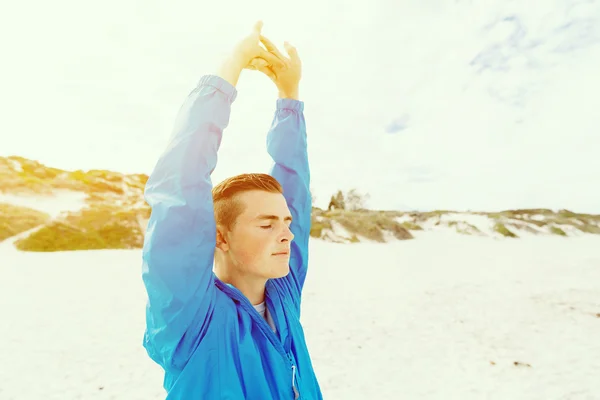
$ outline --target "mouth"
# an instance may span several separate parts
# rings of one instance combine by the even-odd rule
[[[271,254],[274,256],[288,256],[289,254],[289,250],[284,251]]]

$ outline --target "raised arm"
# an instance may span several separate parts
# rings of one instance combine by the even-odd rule
[[[247,68],[257,70],[268,76],[277,87],[279,99],[277,99],[275,116],[267,136],[267,149],[274,162],[270,174],[279,181],[283,188],[286,200],[293,217],[291,229],[295,237],[291,244],[290,267],[290,274],[285,278],[291,281],[293,289],[292,293],[297,295],[296,303],[298,307],[307,272],[312,205],[312,200],[310,192],[310,174],[307,151],[307,138],[304,114],[304,103],[299,100],[299,84],[301,77],[301,61],[295,48],[286,42],[285,46],[289,58],[281,54],[274,44],[262,35],[261,41],[269,51],[285,62],[285,67],[269,66],[263,59],[254,59]]]
[[[212,308],[215,288],[212,270],[216,238],[216,230],[211,190],[213,185],[210,176],[216,166],[217,154],[221,141],[223,130],[228,126],[231,105],[237,94],[235,87],[218,75],[203,76],[196,89],[192,91],[179,111],[174,132],[166,149],[159,159],[145,187],[145,199],[152,209],[143,246],[143,266],[142,277],[148,296],[144,345],[150,357],[165,368],[181,368],[187,361],[197,336],[202,334]],[[189,330],[195,335],[185,335]]]
[[[307,151],[307,138],[305,121],[303,111],[304,103],[298,100],[287,98],[279,98],[276,104],[276,110],[273,122],[267,136],[267,149],[274,162],[270,173],[283,187],[283,193],[293,218],[291,228],[294,235],[294,239],[291,244],[290,265],[290,276],[299,296],[301,295],[307,273],[309,240],[311,224],[312,201],[310,190],[310,174]]]
[[[150,357],[166,369],[182,369],[195,347],[202,338],[213,309],[215,292],[213,266],[216,241],[216,227],[214,217],[211,174],[215,168],[223,131],[229,123],[231,106],[237,95],[236,85],[241,72],[250,59],[261,56],[275,64],[281,62],[274,56],[267,53],[258,45],[262,24],[259,20],[251,33],[237,44],[216,75],[207,75],[202,77],[196,89],[192,91],[179,111],[173,134],[166,149],[159,159],[146,184],[145,199],[152,209],[144,242],[142,278],[148,295],[144,344]]]

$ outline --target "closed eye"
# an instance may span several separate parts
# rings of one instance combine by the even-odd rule
[[[268,225],[264,226],[259,226],[263,229],[269,229],[273,226],[271,225]]]

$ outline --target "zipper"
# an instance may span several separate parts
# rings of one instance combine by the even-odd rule
[[[294,365],[292,365],[292,386],[294,393],[294,398],[295,400],[299,398],[299,393],[297,389],[295,384],[295,380],[296,366]]]
[[[258,325],[280,354],[284,358],[288,360],[292,373],[292,387],[294,394],[294,400],[298,400],[300,395],[296,385],[297,380],[296,377],[296,366],[290,353],[287,353],[280,340],[279,339],[265,320],[256,310],[249,301],[237,288],[228,286],[221,283],[220,281],[216,280],[218,286],[223,290],[227,292],[242,305],[255,321],[258,320]],[[273,319],[277,322],[277,318],[273,312],[272,315]],[[285,340],[287,344],[290,340]],[[289,325],[288,327],[288,335],[289,333]]]

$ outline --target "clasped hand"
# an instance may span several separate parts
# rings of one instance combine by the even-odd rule
[[[299,94],[299,83],[301,79],[302,65],[296,48],[287,42],[283,43],[288,56],[283,55],[272,42],[261,33],[263,25],[262,21],[257,21],[250,34],[245,37],[235,46],[234,50],[233,59],[240,63],[243,69],[254,70],[258,71],[264,74],[276,85],[278,92],[280,98],[289,98],[298,100]]]

